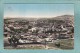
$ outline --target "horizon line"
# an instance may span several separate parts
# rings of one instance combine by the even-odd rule
[[[24,17],[25,18],[52,18],[60,16],[69,15],[75,16],[71,14],[65,14],[63,15],[53,16],[49,17],[43,16],[45,17],[41,16],[43,17],[36,17],[38,16],[34,17]],[[16,16],[18,17],[4,17],[4,19],[11,18],[23,18],[23,16],[22,17]]]

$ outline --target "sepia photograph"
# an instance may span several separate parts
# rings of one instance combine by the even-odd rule
[[[70,50],[74,49],[74,5],[72,4],[5,4],[4,7],[4,24],[3,31],[4,29],[3,40],[4,43],[3,44],[4,49],[27,49],[25,50],[30,49],[44,49],[51,50],[49,49],[54,50]]]

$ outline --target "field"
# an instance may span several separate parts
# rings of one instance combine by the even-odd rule
[[[60,50],[64,49],[62,50],[67,49],[73,49],[74,45],[74,40],[72,39],[61,39],[56,43],[60,43],[60,47],[56,46],[54,41],[52,44],[52,42],[50,43],[47,42],[46,46],[45,44],[25,44],[19,45],[16,47],[8,46],[4,48],[7,49],[51,49],[58,50],[56,49]]]
[[[62,49],[75,49],[73,48],[74,46],[74,40],[72,39],[61,39],[59,40],[60,46],[60,47],[55,46],[55,43],[49,43],[48,46],[53,47],[59,48]]]

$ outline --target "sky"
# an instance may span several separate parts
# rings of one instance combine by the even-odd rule
[[[22,17],[26,18],[25,17],[29,18],[27,17],[33,18],[33,17],[37,18],[44,17],[54,17],[62,15],[74,15],[74,5],[72,4],[5,4],[4,7],[4,18],[8,17],[13,18]]]

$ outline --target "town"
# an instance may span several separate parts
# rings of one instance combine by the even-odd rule
[[[53,48],[59,49],[63,49],[61,48],[65,49],[66,49],[65,47],[67,47],[69,49],[73,49],[74,44],[73,41],[74,43],[73,39],[74,41],[74,25],[73,21],[66,18],[65,17],[73,18],[73,16],[71,15],[65,15],[61,16],[63,18],[58,19],[57,17],[55,18],[24,18],[26,19],[22,18],[21,19],[19,18],[14,18],[4,19],[4,48],[8,49],[7,45],[8,46],[11,46],[17,48],[17,47],[21,47],[21,45],[23,48],[23,50],[25,46],[23,46],[22,45],[29,45],[27,46],[26,47],[27,49],[31,49],[29,47],[30,44],[30,47],[36,47],[37,45],[40,46],[41,49],[55,49]],[[69,48],[68,42],[71,46]],[[16,37],[16,38],[14,41],[13,38],[14,38]],[[70,39],[72,42],[70,42],[69,43]],[[66,39],[67,41],[67,42],[65,41]],[[63,41],[65,42],[60,42]],[[62,47],[64,46],[64,48]],[[37,47],[36,49],[38,49]],[[62,44],[63,43],[65,44]]]

